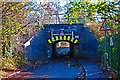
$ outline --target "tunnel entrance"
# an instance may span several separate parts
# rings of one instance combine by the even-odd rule
[[[52,51],[53,49],[52,54],[52,58],[60,58],[69,57],[67,56],[72,57],[74,56],[74,43],[67,41],[58,41],[52,44]]]
[[[100,60],[100,53],[98,53],[98,39],[96,39],[95,35],[92,34],[88,28],[84,27],[84,24],[71,24],[73,25],[65,24],[46,24],[45,26],[44,24],[44,29],[41,29],[38,33],[38,34],[34,36],[32,40],[30,41],[30,45],[26,47],[25,51],[26,53],[25,57],[26,56],[29,60],[37,60],[52,59],[52,57],[56,56],[58,52],[56,48],[56,43],[61,41],[65,41],[69,42],[69,47],[70,53],[66,55],[74,55],[72,56],[77,57],[81,59],[83,58],[84,59],[88,59],[93,60],[95,61]]]
[[[65,56],[63,55],[69,55],[70,51],[70,43],[69,42],[61,41],[59,42],[57,42],[56,45],[56,55],[59,56],[63,56],[61,55]]]
[[[70,56],[68,57],[73,57],[74,55],[75,52],[76,54],[76,50],[74,50],[74,46],[75,47],[78,45],[79,41],[79,36],[74,30],[68,31],[65,30],[65,29],[61,29],[57,31],[51,31],[51,35],[49,36],[48,40],[47,40],[50,46],[51,46],[50,50],[51,48],[51,54],[52,54],[51,58],[67,57]]]

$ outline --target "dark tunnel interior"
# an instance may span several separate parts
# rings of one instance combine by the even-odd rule
[[[61,58],[70,57],[74,57],[74,43],[73,43],[69,41],[56,41],[58,42],[54,42],[52,45],[52,58]]]

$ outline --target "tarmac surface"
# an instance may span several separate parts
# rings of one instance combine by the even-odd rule
[[[32,70],[27,71],[23,71],[18,74],[14,76],[11,76],[14,78],[19,80],[20,79],[35,80],[44,79],[42,80],[51,79],[53,80],[58,79],[62,79],[75,80],[79,78],[81,78],[87,80],[92,80],[90,79],[99,80],[104,79],[106,80],[107,78],[107,77],[104,73],[102,68],[96,63],[91,61],[76,59],[73,58],[69,60],[68,59],[64,59],[64,58],[62,59],[58,59],[52,60],[45,64],[39,65],[37,67],[30,69]],[[85,75],[82,75],[83,74]]]

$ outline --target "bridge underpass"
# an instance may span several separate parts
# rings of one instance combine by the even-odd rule
[[[65,24],[49,24],[44,26],[44,29],[41,29],[33,38],[30,42],[30,45],[26,47],[26,57],[32,62],[37,61],[41,61],[45,62],[46,61],[48,63],[42,63],[44,64],[37,65],[37,67],[29,71],[30,73],[25,75],[21,77],[26,78],[66,78],[71,78],[75,79],[79,77],[88,78],[108,78],[104,75],[103,70],[97,63],[100,59],[100,54],[96,51],[98,51],[98,43],[97,38],[93,35],[95,34],[91,33],[89,29],[87,28],[82,24],[71,24],[73,25]]]
[[[65,57],[73,57],[74,55],[74,43],[67,41],[57,41],[53,43],[52,46],[52,58]]]
[[[54,54],[54,53],[56,50],[54,46],[55,46],[54,43],[62,41],[66,41],[70,43],[72,49],[69,50],[74,50],[69,52],[74,53],[75,56],[81,58],[87,59],[95,61],[98,61],[100,58],[100,53],[96,52],[98,51],[98,43],[97,38],[93,35],[95,34],[92,34],[88,28],[84,27],[84,25],[82,24],[75,24],[71,25],[67,24],[47,24],[49,25],[45,25],[43,29],[42,29],[34,36],[30,42],[30,45],[26,47],[26,56],[29,60],[33,61],[45,59],[48,60],[48,56]],[[74,44],[71,44],[72,43]]]

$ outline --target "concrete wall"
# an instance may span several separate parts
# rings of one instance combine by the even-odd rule
[[[36,34],[30,43],[30,46],[26,47],[26,57],[30,60],[34,61],[37,60],[41,60],[47,58],[47,43],[46,34],[46,30],[44,29],[40,29],[42,30],[37,33],[39,34]]]
[[[96,38],[93,33],[91,33],[89,29],[85,27],[82,27],[80,31],[79,30],[80,37],[79,41],[80,45],[80,55],[79,56],[87,59],[94,60],[98,60],[100,55],[100,54],[97,53],[98,49],[98,42]]]

